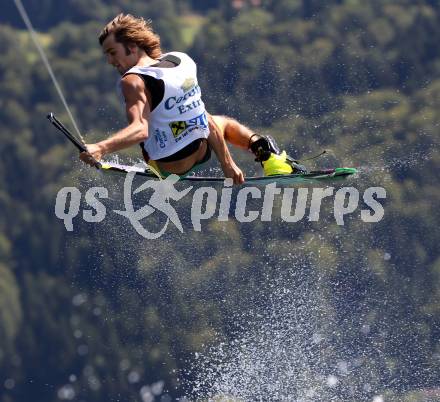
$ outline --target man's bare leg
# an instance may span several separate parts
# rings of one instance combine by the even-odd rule
[[[247,127],[240,123],[234,119],[226,116],[214,115],[216,116],[212,116],[215,123],[223,134],[226,141],[237,147],[248,150],[250,146],[250,144],[257,140],[259,137],[256,133]]]
[[[243,149],[252,151],[257,158],[254,160],[261,162],[263,166],[266,175],[281,174],[289,174],[295,171],[306,171],[304,167],[295,163],[291,160],[287,161],[287,156],[286,152],[279,149],[273,138],[269,136],[260,136],[250,129],[232,118],[225,116],[220,116],[216,115],[211,117],[211,124],[215,126],[218,133],[223,136],[225,141],[235,146]]]

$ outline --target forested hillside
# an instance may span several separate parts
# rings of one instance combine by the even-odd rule
[[[75,230],[69,233],[54,212],[56,195],[63,186],[77,186],[83,193],[92,186],[109,187],[112,209],[121,207],[123,178],[104,176],[81,165],[74,150],[50,125],[44,116],[52,111],[68,124],[68,117],[13,2],[3,3],[0,18],[0,150],[0,401],[166,401],[186,395],[191,399],[207,400],[223,393],[244,400],[284,400],[287,394],[275,393],[288,388],[290,397],[310,401],[371,401],[379,395],[387,401],[440,401],[440,289],[439,222],[440,26],[440,5],[434,0],[331,0],[242,0],[54,1],[23,0],[81,131],[90,142],[114,132],[125,124],[124,111],[115,91],[118,76],[104,59],[96,37],[104,25],[120,11],[149,17],[166,50],[186,51],[196,60],[205,104],[212,114],[228,114],[261,132],[273,135],[287,151],[297,157],[330,151],[311,166],[331,164],[360,167],[360,175],[348,184],[362,191],[376,185],[386,189],[383,221],[369,225],[353,214],[342,227],[328,212],[317,222],[285,223],[275,214],[272,222],[205,221],[199,233],[190,227],[189,202],[183,201],[179,210],[186,229],[183,234],[172,228],[159,240],[143,240],[121,216],[109,215],[103,223],[94,225],[75,219]],[[211,372],[194,369],[193,357],[219,344],[232,346],[241,333],[264,330],[268,312],[299,309],[295,322],[307,332],[304,341],[326,339],[303,353],[309,365],[305,382],[311,387],[336,373],[340,386],[320,388],[310,396],[301,387],[298,372],[284,376],[288,370],[274,364],[270,370],[287,382],[270,389],[263,370],[237,389],[223,387]],[[260,339],[281,329],[297,340],[278,312],[269,318],[274,325]],[[233,152],[245,173],[261,172],[248,154]],[[138,148],[121,153],[123,160],[140,157]],[[191,383],[196,378],[203,383],[198,394]],[[299,367],[301,362],[286,360],[286,366]],[[279,359],[294,347],[288,342]],[[275,350],[269,348],[263,360]]]

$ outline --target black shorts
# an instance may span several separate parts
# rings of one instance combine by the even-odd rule
[[[158,159],[158,161],[164,161],[168,162],[181,160],[182,159],[193,154],[193,153],[197,151],[202,141],[208,141],[205,139],[199,138],[201,139],[197,139],[185,147],[174,154],[164,158]],[[207,145],[207,149],[205,154],[203,158],[199,161],[193,165],[189,172],[195,167],[203,164],[208,161],[211,157],[212,152],[208,142]],[[144,142],[140,143],[142,153],[144,158],[147,163],[151,163],[149,156],[144,147]],[[171,173],[160,171],[165,177]],[[155,168],[160,170],[156,165],[152,165],[156,167]]]
[[[177,152],[169,156],[163,158],[157,159],[157,161],[164,162],[172,162],[181,160],[195,153],[199,148],[202,142],[207,140],[203,138],[198,138]],[[210,149],[209,144],[207,144],[207,152],[203,159],[204,160],[199,163],[203,163],[209,160],[211,152]],[[208,154],[206,161],[205,159]]]

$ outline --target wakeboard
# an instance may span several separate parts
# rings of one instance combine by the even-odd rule
[[[354,174],[357,173],[357,169],[353,168],[342,167],[342,168],[327,169],[311,171],[306,173],[301,173],[284,175],[258,176],[245,177],[245,183],[251,184],[266,184],[274,182],[281,184],[286,184],[301,183],[313,181],[317,181],[341,179]],[[126,174],[132,172],[134,172],[136,176],[142,176],[151,179],[158,179],[157,175],[150,170],[147,165],[144,169],[144,167],[125,165],[109,162],[102,162],[100,168],[104,171],[111,173],[119,173]],[[195,174],[180,178],[180,181],[197,182],[222,182],[226,179],[224,177],[208,176],[199,176]]]

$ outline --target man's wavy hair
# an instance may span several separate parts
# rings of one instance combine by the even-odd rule
[[[113,33],[117,42],[122,43],[127,48],[128,44],[134,43],[146,52],[150,58],[156,59],[160,57],[161,53],[160,37],[153,32],[150,21],[146,21],[145,19],[136,17],[130,14],[125,15],[121,13],[106,25],[99,36],[99,42],[101,46],[106,38]]]

